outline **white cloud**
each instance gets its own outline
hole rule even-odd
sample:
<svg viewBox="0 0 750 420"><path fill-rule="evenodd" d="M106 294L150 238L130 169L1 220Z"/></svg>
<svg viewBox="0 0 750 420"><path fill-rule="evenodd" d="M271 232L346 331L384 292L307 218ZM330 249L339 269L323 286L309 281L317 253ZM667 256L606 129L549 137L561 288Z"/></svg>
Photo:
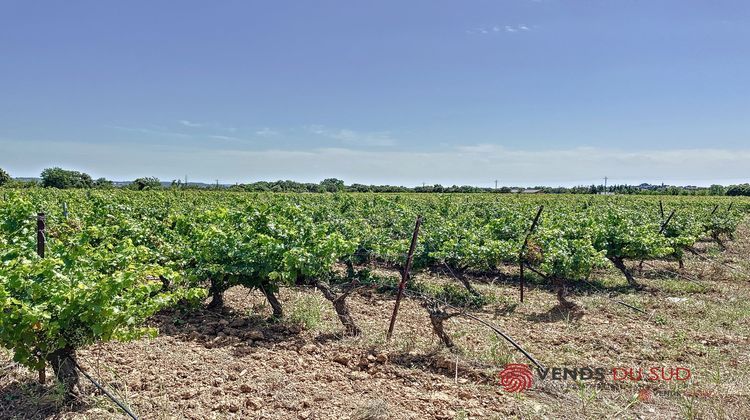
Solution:
<svg viewBox="0 0 750 420"><path fill-rule="evenodd" d="M312 125L306 126L307 132L337 140L347 145L382 146L392 146L396 144L395 139L391 136L389 132L360 132L348 129L334 129L326 127L322 125Z"/></svg>
<svg viewBox="0 0 750 420"><path fill-rule="evenodd" d="M201 128L217 130L233 133L238 131L237 127L229 126L215 122L196 122L188 120L179 120L178 123L184 127L195 128Z"/></svg>
<svg viewBox="0 0 750 420"><path fill-rule="evenodd" d="M531 26L524 24L517 24L515 25L502 25L484 26L466 30L466 34L479 34L483 35L490 34L495 34L503 32L507 33L511 33L526 32L531 31L538 26Z"/></svg>
<svg viewBox="0 0 750 420"><path fill-rule="evenodd" d="M192 122L188 120L180 120L179 123L184 126L188 127L197 128L202 127L205 125L201 123Z"/></svg>
<svg viewBox="0 0 750 420"><path fill-rule="evenodd" d="M219 140L235 142L252 143L252 140L250 140L233 136L217 135L210 135L209 138Z"/></svg>
<svg viewBox="0 0 750 420"><path fill-rule="evenodd" d="M118 130L123 131L138 133L156 136L168 136L175 137L190 138L190 135L178 132L169 131L161 129L156 129L136 127L110 126L110 127Z"/></svg>
<svg viewBox="0 0 750 420"><path fill-rule="evenodd" d="M147 175L168 179L189 175L191 179L209 181L217 178L230 182L245 182L262 179L293 179L301 181L317 181L329 177L338 177L349 183L355 182L384 184L419 185L423 183L490 185L494 179L500 179L503 185L531 186L536 185L573 185L599 182L607 175L611 182L636 184L642 182L705 185L715 182L725 184L748 181L746 168L750 166L750 149L652 149L636 150L593 148L578 148L551 150L517 150L491 144L468 145L443 151L415 152L396 150L356 150L344 147L293 151L273 149L259 150L242 149L240 144L188 146L150 144L135 148L127 144L112 144L48 141L29 141L0 139L0 148L3 152L1 166L15 176L35 176L44 168L56 165L88 171L92 176L121 180Z"/></svg>
<svg viewBox="0 0 750 420"><path fill-rule="evenodd" d="M271 129L267 127L262 128L262 129L255 131L255 134L262 137L274 137L279 135L280 134L278 131Z"/></svg>

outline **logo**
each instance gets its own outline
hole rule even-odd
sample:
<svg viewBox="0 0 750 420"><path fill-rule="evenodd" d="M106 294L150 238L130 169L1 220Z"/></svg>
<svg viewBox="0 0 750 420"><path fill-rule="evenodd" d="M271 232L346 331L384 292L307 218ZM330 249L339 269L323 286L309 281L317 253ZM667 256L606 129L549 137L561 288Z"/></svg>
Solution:
<svg viewBox="0 0 750 420"><path fill-rule="evenodd" d="M642 402L651 402L653 399L653 393L650 389L646 388L641 388L638 393L638 400Z"/></svg>
<svg viewBox="0 0 750 420"><path fill-rule="evenodd" d="M637 368L616 367L612 369L612 379L615 381L622 381L626 380L633 381L639 381L643 380L652 381L686 381L691 378L692 374L690 368L678 367L652 367L647 369Z"/></svg>
<svg viewBox="0 0 750 420"><path fill-rule="evenodd" d="M586 367L540 367L535 371L540 380L564 381L569 380L579 381L591 380L601 383L608 379L614 381L652 382L659 381L674 381L687 382L692 376L691 369L679 366L667 367L652 367L648 368L634 367L617 367L609 368L588 366ZM498 375L499 383L506 392L521 392L531 388L534 381L534 370L527 364L510 363L505 365ZM648 401L654 396L649 389L645 388L639 395L639 400Z"/></svg>
<svg viewBox="0 0 750 420"><path fill-rule="evenodd" d="M529 366L524 364L506 364L499 374L500 384L506 392L520 392L531 388L533 381L533 373Z"/></svg>

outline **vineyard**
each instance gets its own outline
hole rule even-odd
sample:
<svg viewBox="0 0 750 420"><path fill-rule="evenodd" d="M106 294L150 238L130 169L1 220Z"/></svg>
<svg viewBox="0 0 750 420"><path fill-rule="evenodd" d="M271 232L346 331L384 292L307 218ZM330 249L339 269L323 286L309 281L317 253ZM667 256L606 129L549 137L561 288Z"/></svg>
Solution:
<svg viewBox="0 0 750 420"><path fill-rule="evenodd" d="M589 417L615 416L720 417L732 412L750 416L747 391L750 386L750 317L748 200L735 197L653 197L577 195L423 194L284 194L207 191L99 191L31 189L4 192L0 206L0 342L0 417L85 416L98 419L126 415L80 374L88 372L119 401L143 418L204 417L398 418ZM505 393L497 384L497 372L507 363L535 364L540 368L563 366L687 366L693 369L692 382L648 384L649 398L638 397L644 386L635 382L538 381L524 394ZM385 338L401 280L407 280L392 339Z"/></svg>

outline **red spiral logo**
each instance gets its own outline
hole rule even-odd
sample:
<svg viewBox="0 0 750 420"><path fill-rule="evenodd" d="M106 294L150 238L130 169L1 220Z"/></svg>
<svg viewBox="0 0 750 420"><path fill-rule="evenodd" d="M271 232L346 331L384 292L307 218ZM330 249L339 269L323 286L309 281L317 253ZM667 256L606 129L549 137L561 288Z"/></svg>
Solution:
<svg viewBox="0 0 750 420"><path fill-rule="evenodd" d="M643 402L651 402L653 399L653 392L649 389L647 388L643 388L639 390L638 395L638 400L639 400Z"/></svg>
<svg viewBox="0 0 750 420"><path fill-rule="evenodd" d="M533 373L529 366L524 364L506 364L503 369L499 374L500 384L506 392L520 392L530 388L533 383Z"/></svg>

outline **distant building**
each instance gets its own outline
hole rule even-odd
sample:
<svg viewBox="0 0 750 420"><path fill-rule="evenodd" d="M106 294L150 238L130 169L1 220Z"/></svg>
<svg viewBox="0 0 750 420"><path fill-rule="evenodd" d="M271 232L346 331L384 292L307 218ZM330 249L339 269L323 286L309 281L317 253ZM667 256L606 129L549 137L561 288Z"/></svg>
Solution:
<svg viewBox="0 0 750 420"><path fill-rule="evenodd" d="M521 193L526 194L536 194L541 193L544 191L540 189L525 189L521 191Z"/></svg>
<svg viewBox="0 0 750 420"><path fill-rule="evenodd" d="M646 183L642 183L637 187L641 190L656 190L663 187L663 185L654 185Z"/></svg>

